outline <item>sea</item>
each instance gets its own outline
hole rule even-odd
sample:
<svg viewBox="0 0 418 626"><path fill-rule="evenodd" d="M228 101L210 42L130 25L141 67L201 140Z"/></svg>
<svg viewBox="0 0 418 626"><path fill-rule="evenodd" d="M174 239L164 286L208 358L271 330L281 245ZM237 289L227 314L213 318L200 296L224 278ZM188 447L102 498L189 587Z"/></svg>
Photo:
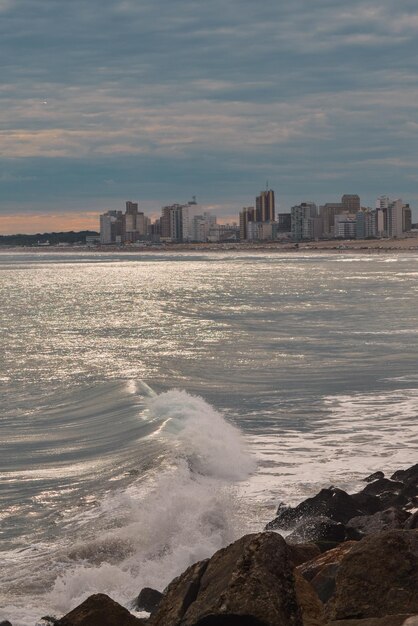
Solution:
<svg viewBox="0 0 418 626"><path fill-rule="evenodd" d="M190 564L207 557L245 533L261 531L281 502L292 505L332 484L352 492L363 487L362 478L379 469L389 473L417 462L418 430L418 254L406 252L279 252L268 250L98 252L37 250L0 252L0 395L0 619L9 619L14 626L35 626L46 615L60 617L95 592L105 593L128 608L144 585L161 590Z"/></svg>

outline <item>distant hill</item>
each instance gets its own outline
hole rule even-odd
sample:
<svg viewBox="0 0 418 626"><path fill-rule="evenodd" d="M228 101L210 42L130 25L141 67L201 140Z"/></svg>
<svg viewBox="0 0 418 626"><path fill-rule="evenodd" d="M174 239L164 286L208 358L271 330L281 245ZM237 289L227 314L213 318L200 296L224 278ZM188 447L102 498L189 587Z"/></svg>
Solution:
<svg viewBox="0 0 418 626"><path fill-rule="evenodd" d="M56 245L62 243L74 244L79 243L85 244L87 236L99 236L98 232L87 230L76 232L72 231L66 232L57 232L32 234L0 235L0 246L36 246L42 244Z"/></svg>

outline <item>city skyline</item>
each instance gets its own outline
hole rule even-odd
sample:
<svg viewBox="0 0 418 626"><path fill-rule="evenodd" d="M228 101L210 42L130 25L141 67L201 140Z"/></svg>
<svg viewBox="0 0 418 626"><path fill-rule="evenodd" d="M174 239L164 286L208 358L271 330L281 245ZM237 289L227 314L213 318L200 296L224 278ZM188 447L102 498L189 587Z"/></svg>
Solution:
<svg viewBox="0 0 418 626"><path fill-rule="evenodd" d="M2 56L0 190L0 227L3 232L22 225L43 221L39 216L56 215L56 223L69 224L75 216L119 206L126 197L139 198L146 211L157 213L161 206L196 193L203 204L225 215L235 215L267 178L277 193L277 204L284 211L300 201L330 202L345 191L355 190L369 206L377 194L408 198L412 207L418 206L416 143L417 125L417 56L418 10L412 0L351 1L349 9L328 0L289 2L230 0L227 8L218 0L206 6L188 2L113 0L61 3L1 0L0 5L0 50Z"/></svg>

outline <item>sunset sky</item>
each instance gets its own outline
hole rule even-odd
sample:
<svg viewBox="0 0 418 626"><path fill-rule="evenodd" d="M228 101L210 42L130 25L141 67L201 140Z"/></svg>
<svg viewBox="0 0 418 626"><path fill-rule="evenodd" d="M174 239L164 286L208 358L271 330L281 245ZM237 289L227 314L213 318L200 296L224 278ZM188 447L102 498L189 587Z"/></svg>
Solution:
<svg viewBox="0 0 418 626"><path fill-rule="evenodd" d="M343 3L332 0L210 0L71 0L0 0L1 59L0 108L0 233L98 228L98 213L111 208L123 208L126 199L136 200L147 213L156 214L163 204L186 201L196 194L199 202L224 216L236 214L241 206L253 204L255 195L269 182L283 211L304 200L320 203L339 199L343 193L359 193L363 205L374 206L376 195L398 196L418 208L418 82L418 4L409 0L352 0Z"/></svg>

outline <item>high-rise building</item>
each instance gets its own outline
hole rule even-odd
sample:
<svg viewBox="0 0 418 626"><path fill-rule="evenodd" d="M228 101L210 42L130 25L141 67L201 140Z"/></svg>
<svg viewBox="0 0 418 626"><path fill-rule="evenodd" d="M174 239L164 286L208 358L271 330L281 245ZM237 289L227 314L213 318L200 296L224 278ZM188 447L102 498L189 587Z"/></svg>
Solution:
<svg viewBox="0 0 418 626"><path fill-rule="evenodd" d="M278 234L283 233L290 233L291 231L291 214L289 213L279 213L277 216L277 228L276 230Z"/></svg>
<svg viewBox="0 0 418 626"><path fill-rule="evenodd" d="M275 220L275 200L274 191L270 189L264 190L266 191L261 191L259 196L256 197L256 221L260 222L273 221Z"/></svg>
<svg viewBox="0 0 418 626"><path fill-rule="evenodd" d="M100 216L100 243L105 245L115 243L123 243L123 215L122 211L110 210Z"/></svg>
<svg viewBox="0 0 418 626"><path fill-rule="evenodd" d="M377 236L377 218L378 212L377 210L365 209L364 208L356 213L356 239L363 239L375 237Z"/></svg>
<svg viewBox="0 0 418 626"><path fill-rule="evenodd" d="M239 216L240 240L242 241L247 240L248 236L248 222L256 222L255 207L244 207L240 213Z"/></svg>
<svg viewBox="0 0 418 626"><path fill-rule="evenodd" d="M396 200L391 202L390 201L387 210L387 233L389 237L398 237L402 236L403 232L403 211L404 205L401 199Z"/></svg>
<svg viewBox="0 0 418 626"><path fill-rule="evenodd" d="M323 229L325 237L332 237L334 233L334 228L335 216L343 212L343 203L326 203L320 207L320 215L323 219Z"/></svg>
<svg viewBox="0 0 418 626"><path fill-rule="evenodd" d="M348 211L348 213L355 214L359 211L361 207L360 202L360 197L356 194L344 194L341 199L341 203L344 211Z"/></svg>
<svg viewBox="0 0 418 626"><path fill-rule="evenodd" d="M390 237L400 237L404 233L407 222L406 218L408 205L404 205L402 199L392 200L387 196L381 196L377 199L376 204L377 212L381 214L380 222L383 222L383 232L380 234Z"/></svg>
<svg viewBox="0 0 418 626"><path fill-rule="evenodd" d="M316 224L314 220L318 217L316 204L312 202L305 202L291 208L291 230L292 240L299 241L303 239L315 239L314 229Z"/></svg>
<svg viewBox="0 0 418 626"><path fill-rule="evenodd" d="M403 208L403 232L410 232L412 228L412 213L409 204L405 204Z"/></svg>

